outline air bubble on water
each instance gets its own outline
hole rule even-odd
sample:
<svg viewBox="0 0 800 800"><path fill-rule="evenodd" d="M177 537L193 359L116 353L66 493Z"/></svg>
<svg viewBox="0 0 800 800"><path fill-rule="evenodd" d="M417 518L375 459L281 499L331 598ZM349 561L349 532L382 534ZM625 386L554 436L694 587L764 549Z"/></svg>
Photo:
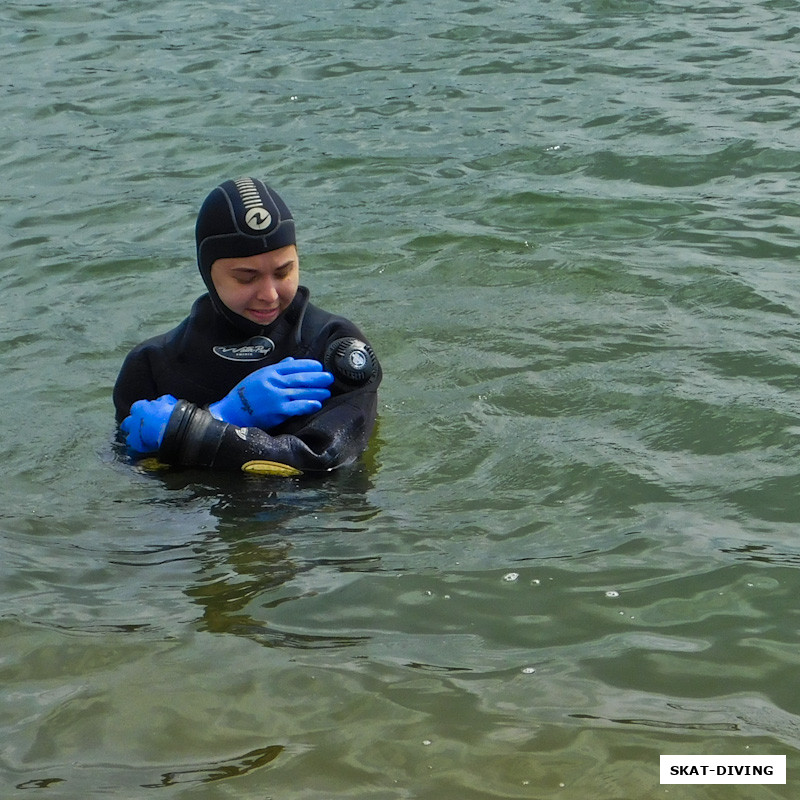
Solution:
<svg viewBox="0 0 800 800"><path fill-rule="evenodd" d="M422 741L422 744L425 746L429 746L432 744L432 740L426 739Z"/></svg>
<svg viewBox="0 0 800 800"><path fill-rule="evenodd" d="M519 578L519 574L514 572L510 572L503 576L503 580L509 582L514 582Z"/></svg>
<svg viewBox="0 0 800 800"><path fill-rule="evenodd" d="M537 586L541 584L541 581L538 579L534 579L531 581L531 585L535 585Z"/></svg>
<svg viewBox="0 0 800 800"><path fill-rule="evenodd" d="M522 673L525 674L534 674L535 672L535 668L529 666L522 669Z"/></svg>
<svg viewBox="0 0 800 800"><path fill-rule="evenodd" d="M610 590L605 592L605 596L610 598L614 598L619 597L619 592L614 590Z"/></svg>

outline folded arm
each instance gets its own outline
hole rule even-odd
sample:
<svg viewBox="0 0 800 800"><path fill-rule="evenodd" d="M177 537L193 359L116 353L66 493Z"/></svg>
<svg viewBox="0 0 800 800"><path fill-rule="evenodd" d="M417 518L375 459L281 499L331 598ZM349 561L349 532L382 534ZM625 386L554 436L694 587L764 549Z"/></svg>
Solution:
<svg viewBox="0 0 800 800"><path fill-rule="evenodd" d="M130 449L139 454L155 453L160 461L171 465L250 470L254 463L275 462L303 471L326 471L353 461L366 448L377 414L377 387L381 379L381 368L370 347L358 339L339 339L325 360L332 372L325 370L320 362L312 359L288 359L255 372L243 380L225 397L206 408L170 395L163 395L157 399L135 401L120 426Z"/></svg>
<svg viewBox="0 0 800 800"><path fill-rule="evenodd" d="M356 393L342 395L329 401L324 410L304 419L302 425L283 425L269 433L257 427L240 427L214 418L210 412L186 401L177 401L168 420L157 455L160 461L177 466L208 467L226 470L242 470L256 462L276 462L303 471L327 471L354 461L365 448L373 428L378 399L374 392ZM292 432L280 430L288 427L296 428Z"/></svg>

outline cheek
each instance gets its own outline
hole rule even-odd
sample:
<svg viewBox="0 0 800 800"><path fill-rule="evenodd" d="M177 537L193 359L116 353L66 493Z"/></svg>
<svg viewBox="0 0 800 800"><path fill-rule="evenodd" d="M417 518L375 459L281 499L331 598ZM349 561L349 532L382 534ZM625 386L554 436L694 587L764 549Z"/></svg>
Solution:
<svg viewBox="0 0 800 800"><path fill-rule="evenodd" d="M295 297L298 287L298 279L287 281L282 283L279 288L279 293L283 303L288 306Z"/></svg>
<svg viewBox="0 0 800 800"><path fill-rule="evenodd" d="M224 304L233 309L240 307L246 304L250 295L249 287L236 284L226 284L217 288L220 298Z"/></svg>

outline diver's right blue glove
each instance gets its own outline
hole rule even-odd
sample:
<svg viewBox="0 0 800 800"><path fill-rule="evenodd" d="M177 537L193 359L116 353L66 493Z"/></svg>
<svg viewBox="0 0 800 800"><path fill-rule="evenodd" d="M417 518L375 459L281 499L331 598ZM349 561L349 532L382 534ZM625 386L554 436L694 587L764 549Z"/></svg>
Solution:
<svg viewBox="0 0 800 800"><path fill-rule="evenodd" d="M139 454L155 452L159 449L170 417L178 401L173 395L164 395L155 400L138 400L132 404L129 416L124 419L120 425L120 429L125 435L126 443L131 450Z"/></svg>
<svg viewBox="0 0 800 800"><path fill-rule="evenodd" d="M332 374L323 370L322 364L317 360L287 358L282 361L255 371L238 383L225 397L209 406L210 413L216 418L240 427L257 427L267 430L283 422L290 417L312 413L321 409L323 401L331 396L327 387L335 380Z"/></svg>

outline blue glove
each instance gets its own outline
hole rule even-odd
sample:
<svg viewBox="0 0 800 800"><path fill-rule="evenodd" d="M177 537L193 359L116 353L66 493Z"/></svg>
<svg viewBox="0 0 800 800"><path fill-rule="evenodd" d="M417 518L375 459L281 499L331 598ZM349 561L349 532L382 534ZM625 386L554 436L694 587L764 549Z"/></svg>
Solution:
<svg viewBox="0 0 800 800"><path fill-rule="evenodd" d="M287 358L280 362L257 370L238 383L224 398L208 407L213 417L240 427L256 427L267 430L283 422L290 417L312 413L321 409L323 401L331 396L327 387L335 380L332 374L323 370L322 364L317 360Z"/></svg>
<svg viewBox="0 0 800 800"><path fill-rule="evenodd" d="M171 395L164 395L156 400L140 400L133 403L130 410L130 415L124 419L119 428L126 436L126 443L131 450L140 453L156 452L159 448L169 419L178 400Z"/></svg>

